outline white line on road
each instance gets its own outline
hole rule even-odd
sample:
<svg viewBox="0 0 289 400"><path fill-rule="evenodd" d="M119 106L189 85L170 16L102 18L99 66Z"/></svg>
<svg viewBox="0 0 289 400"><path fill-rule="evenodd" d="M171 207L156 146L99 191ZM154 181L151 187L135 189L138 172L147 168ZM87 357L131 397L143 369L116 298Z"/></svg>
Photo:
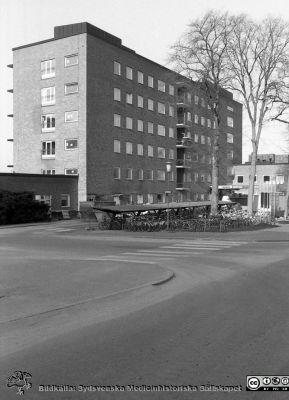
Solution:
<svg viewBox="0 0 289 400"><path fill-rule="evenodd" d="M175 246L162 246L159 248L170 249L174 248L176 249L193 250L191 249L204 250L220 250L223 248L217 247L212 247L214 246L207 247L193 246L189 247L177 246L173 245Z"/></svg>

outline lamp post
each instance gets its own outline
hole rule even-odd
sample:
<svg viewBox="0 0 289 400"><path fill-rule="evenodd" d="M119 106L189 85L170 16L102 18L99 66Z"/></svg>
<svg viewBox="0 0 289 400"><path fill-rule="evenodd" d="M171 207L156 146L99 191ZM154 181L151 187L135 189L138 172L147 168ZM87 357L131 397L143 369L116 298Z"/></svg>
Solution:
<svg viewBox="0 0 289 400"><path fill-rule="evenodd" d="M169 230L169 197L170 193L169 189L170 181L170 175L172 168L172 163L168 161L169 162L166 162L167 180L168 189L166 193L167 197L167 230Z"/></svg>

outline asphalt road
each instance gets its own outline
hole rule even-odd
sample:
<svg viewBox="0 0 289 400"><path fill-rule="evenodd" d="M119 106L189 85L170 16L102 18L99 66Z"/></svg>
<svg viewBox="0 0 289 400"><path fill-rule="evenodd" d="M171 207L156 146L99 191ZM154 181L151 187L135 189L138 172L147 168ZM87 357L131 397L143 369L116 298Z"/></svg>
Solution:
<svg viewBox="0 0 289 400"><path fill-rule="evenodd" d="M18 253L18 261L48 259L48 254L53 254L52 263L64 257L83 259L84 255L100 259L99 263L107 266L95 274L108 284L100 297L94 298L89 282L93 277L93 268L80 266L87 280L75 269L76 276L83 280L84 298L88 287L88 302L77 301L69 306L42 313L35 310L35 314L20 315L13 321L1 323L1 345L5 345L0 362L2 399L15 399L16 387L6 388L6 378L16 370L31 372L33 386L24 393L26 399L193 399L262 399L289 398L288 392L245 392L246 375L289 375L289 320L288 316L289 298L288 294L289 282L289 229L285 226L271 231L222 235L171 235L101 233L85 232L78 230L52 230L36 227L22 228L0 235L4 264L14 265ZM175 278L160 286L145 285L133 286L137 277L137 283L150 282L150 277L155 278L155 267L160 269L159 279L167 268L175 272ZM71 282L62 280L62 297L57 297L60 285L53 289L55 298L67 304L75 299L67 289ZM71 385L70 392L44 392L41 385ZM213 387L203 385L223 385L236 386L236 390L230 393L203 389ZM143 391L144 385L169 385L171 392ZM45 287L36 278L29 289ZM114 283L115 294L110 296L115 271L117 279ZM122 286L126 280L128 290L119 290L118 281ZM115 264L122 266L123 270L113 269L107 272ZM34 301L42 292L34 289ZM105 385L118 392L103 391ZM44 267L41 271L46 276L50 269ZM181 384L192 392L180 391ZM33 271L37 275L35 263ZM242 392L237 389L241 384Z"/></svg>

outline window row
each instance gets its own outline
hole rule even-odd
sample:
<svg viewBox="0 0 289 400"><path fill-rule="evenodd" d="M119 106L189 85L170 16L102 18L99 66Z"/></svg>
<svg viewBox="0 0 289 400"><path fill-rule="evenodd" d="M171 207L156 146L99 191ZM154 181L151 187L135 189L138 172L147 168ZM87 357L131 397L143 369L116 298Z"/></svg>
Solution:
<svg viewBox="0 0 289 400"><path fill-rule="evenodd" d="M42 158L55 158L55 151L56 147L55 145L55 141L43 141L42 144ZM65 139L64 142L64 150L74 150L78 148L78 139Z"/></svg>
<svg viewBox="0 0 289 400"><path fill-rule="evenodd" d="M211 183L211 174L206 172L195 172L193 173L186 171L183 177L183 181L181 182L177 182L177 184L192 183L200 183L198 182L205 183Z"/></svg>
<svg viewBox="0 0 289 400"><path fill-rule="evenodd" d="M64 174L67 175L78 175L78 168L65 168L64 170ZM47 175L55 175L56 171L55 169L42 169L41 172L42 174Z"/></svg>
<svg viewBox="0 0 289 400"><path fill-rule="evenodd" d="M51 59L42 61L40 66L41 70L41 78L44 79L55 77L56 72L56 60L54 59ZM78 65L78 54L73 54L64 57L64 68L73 66Z"/></svg>
<svg viewBox="0 0 289 400"><path fill-rule="evenodd" d="M56 100L55 90L55 86L50 86L52 87L46 87L41 89L41 105L43 106L54 105ZM78 93L79 89L79 86L77 82L71 82L73 83L68 83L64 85L64 94L67 95Z"/></svg>
<svg viewBox="0 0 289 400"><path fill-rule="evenodd" d="M43 114L41 117L41 124L42 132L47 132L54 131L56 126L56 120L55 113L52 113L48 114ZM68 111L64 113L64 122L68 123L71 122L78 122L78 112L79 111L76 110L72 111Z"/></svg>
<svg viewBox="0 0 289 400"><path fill-rule="evenodd" d="M126 154L133 154L133 143L131 142L126 142L121 145L121 144L120 140L114 140L114 152L117 153L121 153L121 146L125 146L125 150L124 150ZM156 154L158 159L159 158L166 158L166 149L162 147L157 147ZM154 157L155 153L155 149L152 145L147 145L146 155L150 157ZM136 144L136 154L142 156L144 156L144 145L142 144ZM168 157L169 159L173 159L175 158L175 154L174 149L168 149Z"/></svg>
<svg viewBox="0 0 289 400"><path fill-rule="evenodd" d="M164 103L160 102L156 102L152 99L148 98L147 100L146 98L146 106L149 111L156 111L161 114L165 115L166 113L167 112L169 116L174 117L175 111L175 110L174 106L169 104L167 105ZM122 90L118 88L114 88L114 100L120 102L122 101L121 91ZM137 107L142 108L144 108L145 100L143 96L137 95L136 98L137 99L136 103ZM125 96L125 100L127 104L133 104L133 94L131 93L126 93ZM167 111L166 110L167 107Z"/></svg>
<svg viewBox="0 0 289 400"><path fill-rule="evenodd" d="M156 88L157 90L165 93L166 91L166 85L167 87L168 93L173 96L174 96L174 86L170 84L166 84L164 81L160 80L156 80L156 84L155 82L155 78L152 76L148 75L146 83L148 87L152 88ZM144 73L141 71L134 71L133 67L126 66L125 69L125 77L130 80L134 80L134 73L136 76L136 82L143 85L145 82ZM113 68L114 74L117 75L121 76L123 75L122 66L120 62L114 61Z"/></svg>
<svg viewBox="0 0 289 400"><path fill-rule="evenodd" d="M113 122L115 127L120 127L118 128L124 127L127 129L132 130L135 128L134 125L134 119L130 117L122 117L122 116L118 114L114 114L114 120ZM152 134L154 134L155 126L156 125L157 125L157 129L156 130L158 135L163 136L167 135L166 134L166 129L168 129L169 137L174 138L174 128L170 127L171 128L167 128L164 126L159 124L155 124L152 122L147 122L147 133ZM136 120L136 127L137 131L142 132L144 132L144 126L145 124L143 120Z"/></svg>
<svg viewBox="0 0 289 400"><path fill-rule="evenodd" d="M36 194L34 197L35 200L43 204L46 204L51 207L52 201L52 195L42 195ZM70 195L68 194L61 194L60 197L60 201L61 207L70 207Z"/></svg>
<svg viewBox="0 0 289 400"><path fill-rule="evenodd" d="M284 184L285 180L285 179L284 175L278 175L274 177L269 176L265 175L263 177L263 181L264 183L268 182L267 183L271 182L273 185L276 184ZM238 175L237 178L237 183L243 183L244 181L244 176L242 175ZM255 174L254 181L258 180L257 179L257 176Z"/></svg>
<svg viewBox="0 0 289 400"><path fill-rule="evenodd" d="M161 181L165 181L166 179L170 181L174 181L174 171L168 172L164 170L146 170L140 169L134 170L130 167L126 168L114 167L113 170L113 177L114 179L118 179L133 180L133 179L140 180L147 180L151 181L156 180Z"/></svg>

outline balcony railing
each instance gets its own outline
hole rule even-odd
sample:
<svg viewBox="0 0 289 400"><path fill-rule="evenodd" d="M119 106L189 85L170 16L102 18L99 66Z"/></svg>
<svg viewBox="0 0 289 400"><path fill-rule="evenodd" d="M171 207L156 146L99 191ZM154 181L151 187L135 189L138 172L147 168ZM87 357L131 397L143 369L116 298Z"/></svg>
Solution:
<svg viewBox="0 0 289 400"><path fill-rule="evenodd" d="M183 116L179 117L178 116L177 125L184 127L188 127L190 122Z"/></svg>
<svg viewBox="0 0 289 400"><path fill-rule="evenodd" d="M176 185L176 189L179 190L189 190L188 184L184 182L177 182Z"/></svg>
<svg viewBox="0 0 289 400"><path fill-rule="evenodd" d="M191 168L191 160L183 159L177 159L176 162L176 167L179 168Z"/></svg>
<svg viewBox="0 0 289 400"><path fill-rule="evenodd" d="M192 139L187 138L183 138L181 139L177 139L176 144L177 147L191 147L192 145Z"/></svg>

